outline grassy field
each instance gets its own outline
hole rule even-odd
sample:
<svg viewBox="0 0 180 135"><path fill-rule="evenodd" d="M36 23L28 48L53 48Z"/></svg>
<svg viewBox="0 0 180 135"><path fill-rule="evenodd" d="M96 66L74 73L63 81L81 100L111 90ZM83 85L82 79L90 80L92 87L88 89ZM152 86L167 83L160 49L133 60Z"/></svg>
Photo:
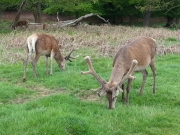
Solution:
<svg viewBox="0 0 180 135"><path fill-rule="evenodd" d="M148 28L121 26L81 26L78 28L56 28L51 27L46 31L41 30L41 28L36 28L20 29L10 32L3 32L0 37L0 52L1 56L0 61L0 134L5 135L57 135L167 135L178 135L180 132L180 97L180 93L179 89L180 85L180 72L179 68L180 66L178 50L178 45L180 41L180 30L176 30L172 31L164 28ZM112 110L107 109L107 101L105 97L100 98L91 90L99 87L99 85L91 75L81 75L80 72L88 69L83 57L88 55L91 56L94 67L98 74L107 80L109 79L112 67L113 58L119 47L129 42L138 36L144 35L150 36L156 39L158 44L158 54L156 58L157 78L157 90L156 94L152 94L153 77L150 68L148 68L148 78L145 86L145 90L143 96L138 96L140 86L142 79L141 73L135 73L136 78L133 82L130 97L130 104L127 106L121 102L121 95L119 95L118 100L116 104L116 108ZM73 63L67 62L67 67L65 71L61 71L55 62L53 65L53 75L47 75L45 69L45 61L43 57L37 62L37 78L33 77L32 67L29 63L27 74L27 82L22 82L23 70L23 62L26 56L25 40L28 36L37 32L48 33L54 35L62 46L62 53L67 54L74 46L77 50L73 55L80 55ZM173 45L177 47L175 52L169 47ZM167 56L161 49L166 50Z"/></svg>

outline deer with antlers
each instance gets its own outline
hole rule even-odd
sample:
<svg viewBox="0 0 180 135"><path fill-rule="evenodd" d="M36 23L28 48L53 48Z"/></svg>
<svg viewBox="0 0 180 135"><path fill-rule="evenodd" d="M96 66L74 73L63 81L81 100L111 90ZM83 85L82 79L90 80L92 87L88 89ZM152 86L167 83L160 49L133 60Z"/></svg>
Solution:
<svg viewBox="0 0 180 135"><path fill-rule="evenodd" d="M153 93L155 93L156 89L156 71L155 64L156 46L157 48L156 42L153 38L144 36L136 39L129 44L122 47L119 50L116 54L113 63L113 67L112 72L110 78L108 82L104 79L99 76L98 75L95 71L93 67L89 56L86 56L85 59L89 67L89 71L81 72L83 74L90 74L94 76L97 81L101 84L101 87L96 90L99 96L106 94L106 96L108 100L108 108L111 109L115 108L115 105L119 92L122 92L122 99L126 101L126 104L129 104L129 97L130 87L133 79L136 79L133 75L134 71L139 71L143 74L143 79L140 91L140 95L142 95L144 90L144 87L148 73L146 69L149 65L150 66L153 73L154 82L153 87ZM120 88L120 87L124 85L124 83L127 79L128 81L126 89L126 98L124 94L125 91L124 87Z"/></svg>
<svg viewBox="0 0 180 135"><path fill-rule="evenodd" d="M73 61L69 58L75 58L77 57L72 57L71 55L74 50L74 47L72 50L67 56L63 57L63 56L60 51L60 48L57 41L54 36L45 34L32 34L32 35L28 37L26 42L27 46L27 58L25 62L24 68L24 72L23 81L26 81L26 69L29 62L29 59L32 53L35 53L35 57L33 61L32 60L32 65L34 73L34 77L37 77L36 72L36 64L40 56L44 55L46 59L46 72L48 75L48 57L50 57L50 65L51 63L50 69L50 73L52 76L52 70L53 58L54 58L58 65L60 69L64 70L66 65L66 61L68 60L71 62Z"/></svg>

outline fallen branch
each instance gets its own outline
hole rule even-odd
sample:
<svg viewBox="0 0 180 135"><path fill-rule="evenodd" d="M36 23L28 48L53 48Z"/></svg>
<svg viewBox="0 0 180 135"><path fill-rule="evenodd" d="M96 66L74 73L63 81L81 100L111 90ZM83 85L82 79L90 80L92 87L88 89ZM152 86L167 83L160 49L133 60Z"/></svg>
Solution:
<svg viewBox="0 0 180 135"><path fill-rule="evenodd" d="M82 16L77 19L70 20L64 21L60 21L59 24L61 27L68 26L75 26L79 24L79 22L80 22L85 19L89 17L96 16L104 22L107 23L109 23L109 21L104 19L104 18L95 13L91 13L89 14L84 15L86 16Z"/></svg>

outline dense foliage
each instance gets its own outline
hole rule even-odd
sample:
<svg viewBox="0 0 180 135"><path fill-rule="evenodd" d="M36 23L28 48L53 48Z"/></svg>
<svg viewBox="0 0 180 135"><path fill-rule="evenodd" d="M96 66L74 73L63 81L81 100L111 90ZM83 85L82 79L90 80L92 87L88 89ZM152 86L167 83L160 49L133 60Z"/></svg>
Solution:
<svg viewBox="0 0 180 135"><path fill-rule="evenodd" d="M25 10L31 11L34 13L43 12L47 14L57 14L57 12L60 14L73 15L77 17L91 12L101 14L99 15L106 16L116 18L120 18L124 16L136 17L140 17L149 19L152 16L162 16L174 18L179 18L180 16L180 1L178 0L170 0L172 1L166 0L114 0L67 0L15 0L1 0L0 3L0 12L4 11L5 10L13 10L18 9L20 4L22 1L26 1L26 8Z"/></svg>

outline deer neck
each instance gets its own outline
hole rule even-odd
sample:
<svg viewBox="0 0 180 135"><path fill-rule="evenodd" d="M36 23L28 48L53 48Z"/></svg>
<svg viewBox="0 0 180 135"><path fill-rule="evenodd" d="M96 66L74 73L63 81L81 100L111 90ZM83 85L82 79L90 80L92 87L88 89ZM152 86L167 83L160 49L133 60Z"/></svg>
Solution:
<svg viewBox="0 0 180 135"><path fill-rule="evenodd" d="M63 58L62 54L58 51L54 51L55 55L54 58L58 64L62 62L64 58Z"/></svg>
<svg viewBox="0 0 180 135"><path fill-rule="evenodd" d="M124 64L115 64L112 70L111 76L110 79L107 84L109 88L112 88L113 87L120 82L124 75L126 70L124 66L122 65Z"/></svg>

